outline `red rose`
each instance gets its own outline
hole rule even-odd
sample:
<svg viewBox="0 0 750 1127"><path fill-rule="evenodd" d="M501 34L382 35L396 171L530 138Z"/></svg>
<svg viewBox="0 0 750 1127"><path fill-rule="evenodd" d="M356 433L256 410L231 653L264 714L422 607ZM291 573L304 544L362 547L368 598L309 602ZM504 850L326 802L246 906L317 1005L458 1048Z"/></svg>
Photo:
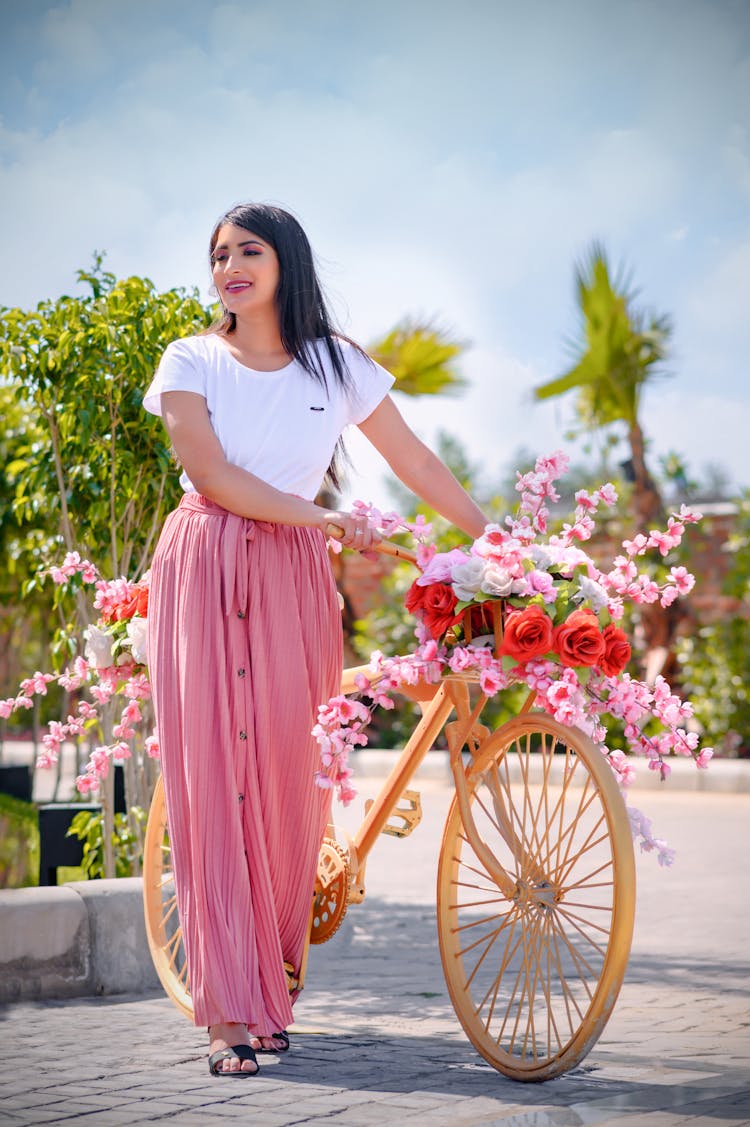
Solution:
<svg viewBox="0 0 750 1127"><path fill-rule="evenodd" d="M599 663L599 667L605 675L614 677L623 671L631 658L631 647L625 632L613 624L609 624L604 629L602 635L605 645L605 652Z"/></svg>
<svg viewBox="0 0 750 1127"><path fill-rule="evenodd" d="M454 613L458 600L450 585L443 583L436 583L420 586L415 581L407 593L405 600L406 610L420 617L434 639L439 639L449 628L460 620L461 615Z"/></svg>
<svg viewBox="0 0 750 1127"><path fill-rule="evenodd" d="M582 609L573 612L566 621L554 629L553 640L553 647L560 657L562 664L569 667L594 666L599 664L605 653L605 642L596 615L590 609Z"/></svg>
<svg viewBox="0 0 750 1127"><path fill-rule="evenodd" d="M129 620L136 615L147 618L149 587L138 585L131 599L117 608L114 613L115 620Z"/></svg>
<svg viewBox="0 0 750 1127"><path fill-rule="evenodd" d="M553 628L551 620L541 607L535 604L511 614L508 619L505 629L500 653L511 657L520 662L525 662L549 652L552 648L553 636Z"/></svg>

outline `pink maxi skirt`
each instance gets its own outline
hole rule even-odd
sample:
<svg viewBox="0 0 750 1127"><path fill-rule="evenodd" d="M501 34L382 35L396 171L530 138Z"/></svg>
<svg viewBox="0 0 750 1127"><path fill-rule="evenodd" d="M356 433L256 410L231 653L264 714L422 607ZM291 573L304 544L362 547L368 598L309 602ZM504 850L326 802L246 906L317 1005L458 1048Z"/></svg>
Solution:
<svg viewBox="0 0 750 1127"><path fill-rule="evenodd" d="M319 847L330 813L330 793L314 785L319 749L310 734L317 706L339 690L342 661L340 610L324 538L319 530L264 523L238 517L202 497L188 493L166 521L153 561L149 613L149 657L177 894L196 1024L205 1026L223 1021L247 1023L254 1034L265 1035L287 1028L293 1017L283 961L299 968L305 942Z"/></svg>

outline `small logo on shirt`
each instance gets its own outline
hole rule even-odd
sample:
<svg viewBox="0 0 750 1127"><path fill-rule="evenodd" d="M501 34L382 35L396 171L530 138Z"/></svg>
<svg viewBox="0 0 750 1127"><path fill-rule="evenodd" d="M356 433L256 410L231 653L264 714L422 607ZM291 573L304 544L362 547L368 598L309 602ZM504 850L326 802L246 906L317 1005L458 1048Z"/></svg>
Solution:
<svg viewBox="0 0 750 1127"><path fill-rule="evenodd" d="M321 406L311 406L310 409L312 411L321 412L325 410L325 408Z"/></svg>

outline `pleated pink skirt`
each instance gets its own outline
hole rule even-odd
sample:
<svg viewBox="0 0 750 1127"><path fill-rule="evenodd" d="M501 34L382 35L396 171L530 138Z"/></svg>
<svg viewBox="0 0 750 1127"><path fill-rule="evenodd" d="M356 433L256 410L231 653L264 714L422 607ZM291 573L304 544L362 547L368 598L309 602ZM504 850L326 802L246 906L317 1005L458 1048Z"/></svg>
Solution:
<svg viewBox="0 0 750 1127"><path fill-rule="evenodd" d="M324 538L318 530L257 522L236 516L200 496L189 493L167 519L153 561L149 611L149 669L153 689L176 888L196 1024L204 1026L228 1021L246 1023L259 1036L285 1029L293 1019L283 961L299 968L306 936L319 847L330 814L330 794L313 783L320 752L310 733L318 706L339 690L342 661L340 610Z"/></svg>

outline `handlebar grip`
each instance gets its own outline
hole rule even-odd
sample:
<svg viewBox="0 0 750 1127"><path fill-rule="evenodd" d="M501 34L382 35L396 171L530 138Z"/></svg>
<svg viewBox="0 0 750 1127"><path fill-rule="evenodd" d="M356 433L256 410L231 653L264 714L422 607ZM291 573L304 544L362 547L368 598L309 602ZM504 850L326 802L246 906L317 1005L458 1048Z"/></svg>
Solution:
<svg viewBox="0 0 750 1127"><path fill-rule="evenodd" d="M402 547L385 540L373 545L368 550L391 556L395 558L407 561L413 564L416 564L416 554ZM339 540L343 538L345 530L340 526L334 523L330 522L325 526L325 535L333 539Z"/></svg>

